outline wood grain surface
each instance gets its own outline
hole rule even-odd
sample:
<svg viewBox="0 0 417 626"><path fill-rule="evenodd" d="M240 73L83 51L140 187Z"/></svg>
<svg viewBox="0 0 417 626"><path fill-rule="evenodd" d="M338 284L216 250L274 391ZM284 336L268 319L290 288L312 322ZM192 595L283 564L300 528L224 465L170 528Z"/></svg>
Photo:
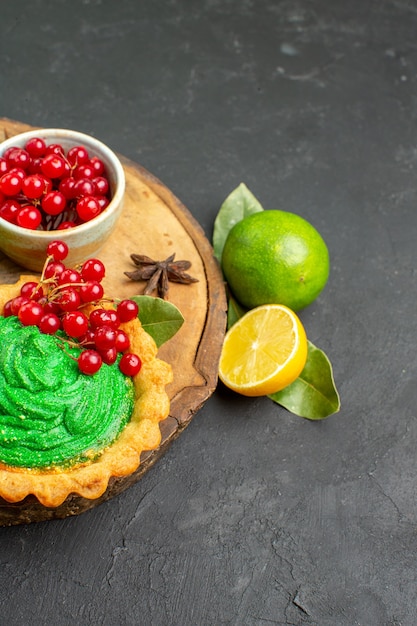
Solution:
<svg viewBox="0 0 417 626"><path fill-rule="evenodd" d="M115 297L129 297L142 293L145 283L132 281L123 273L135 269L130 257L132 253L145 254L160 261L175 252L176 260L187 259L192 263L189 273L199 281L190 285L171 283L167 299L178 307L186 320L178 333L159 349L159 357L172 364L174 379L168 388L171 403L170 416L161 424L162 442L158 449L143 455L139 469L131 476L112 480L105 494L98 500L87 500L73 494L60 506L54 509L46 509L31 495L20 503L12 504L0 499L0 525L9 525L61 518L81 513L120 493L133 484L159 459L173 440L180 435L195 414L216 388L218 364L226 323L226 298L222 275L209 242L199 224L179 199L155 177L139 165L119 155L126 174L126 190L123 212L115 231L98 255L106 266L105 291ZM25 271L0 252L0 283L12 283ZM34 128L26 124L0 117L0 140Z"/></svg>

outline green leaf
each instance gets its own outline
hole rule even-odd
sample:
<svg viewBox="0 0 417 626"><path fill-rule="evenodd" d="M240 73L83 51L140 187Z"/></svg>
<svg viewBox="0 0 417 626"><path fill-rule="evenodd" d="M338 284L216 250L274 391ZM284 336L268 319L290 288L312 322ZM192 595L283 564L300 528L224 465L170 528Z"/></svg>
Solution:
<svg viewBox="0 0 417 626"><path fill-rule="evenodd" d="M298 378L290 385L281 391L268 396L274 401L296 415L313 420L320 420L340 411L340 399L334 381L331 363L325 353L308 341L308 355L306 365Z"/></svg>
<svg viewBox="0 0 417 626"><path fill-rule="evenodd" d="M246 186L243 182L223 201L214 223L213 238L213 244L214 254L218 261L221 262L223 248L229 232L234 225L245 217L253 213L264 210L259 202Z"/></svg>
<svg viewBox="0 0 417 626"><path fill-rule="evenodd" d="M228 302L227 319L227 329L231 328L247 311L247 309L244 309L233 296L229 294Z"/></svg>
<svg viewBox="0 0 417 626"><path fill-rule="evenodd" d="M181 313L177 307L171 303L160 298L146 295L138 295L130 298L138 304L139 308L138 316L144 329L154 340L158 348L163 344L173 337L183 324L184 319Z"/></svg>

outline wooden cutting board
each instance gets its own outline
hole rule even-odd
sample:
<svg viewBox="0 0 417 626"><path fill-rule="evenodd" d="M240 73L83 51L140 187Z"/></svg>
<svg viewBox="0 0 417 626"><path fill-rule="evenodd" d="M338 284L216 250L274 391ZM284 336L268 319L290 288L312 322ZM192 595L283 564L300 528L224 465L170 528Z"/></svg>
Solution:
<svg viewBox="0 0 417 626"><path fill-rule="evenodd" d="M171 402L170 416L161 424L162 441L159 449L142 455L140 468L131 476L113 480L104 495L99 500L88 500L75 495L70 496L61 506L54 509L46 509L33 497L26 498L22 503L10 504L0 498L0 525L18 524L77 515L117 495L136 482L162 455L173 440L178 437L198 410L211 395L217 384L218 363L226 324L226 299L223 278L211 246L199 224L179 199L154 176L139 165L119 155L126 174L126 191L123 212L115 231L98 255L106 266L105 291L115 297L129 297L142 293L145 284L129 280L123 273L136 269L130 258L131 253L144 254L160 261L175 252L176 260L187 259L193 264L188 272L199 281L190 285L171 283L167 299L178 307L186 320L176 335L160 348L159 356L173 366L174 380L167 389ZM0 252L0 283L14 283L24 271ZM24 131L33 130L32 126L0 117L0 141Z"/></svg>

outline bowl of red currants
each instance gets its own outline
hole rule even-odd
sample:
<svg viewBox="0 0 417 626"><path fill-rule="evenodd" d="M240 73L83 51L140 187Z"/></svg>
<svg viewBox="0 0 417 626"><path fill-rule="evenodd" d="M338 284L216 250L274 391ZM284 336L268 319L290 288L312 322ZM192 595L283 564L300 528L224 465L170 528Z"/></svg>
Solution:
<svg viewBox="0 0 417 626"><path fill-rule="evenodd" d="M122 210L125 187L125 177L122 164L114 152L102 142L84 133L65 129L37 129L11 137L0 144L0 250L15 262L26 269L41 271L44 263L45 250L50 242L58 239L66 243L70 251L69 264L75 265L96 254L104 244L113 231Z"/></svg>

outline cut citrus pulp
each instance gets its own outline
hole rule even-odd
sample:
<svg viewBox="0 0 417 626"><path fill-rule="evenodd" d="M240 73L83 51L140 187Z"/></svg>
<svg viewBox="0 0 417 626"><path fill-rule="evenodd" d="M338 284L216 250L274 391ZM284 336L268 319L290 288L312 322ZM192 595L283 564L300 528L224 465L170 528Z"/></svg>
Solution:
<svg viewBox="0 0 417 626"><path fill-rule="evenodd" d="M304 328L297 315L290 309L283 305L269 304L252 309L237 321L226 334L219 363L219 378L228 387L238 393L248 396L260 396L272 394L291 384L300 374L304 367L307 357L307 340Z"/></svg>

